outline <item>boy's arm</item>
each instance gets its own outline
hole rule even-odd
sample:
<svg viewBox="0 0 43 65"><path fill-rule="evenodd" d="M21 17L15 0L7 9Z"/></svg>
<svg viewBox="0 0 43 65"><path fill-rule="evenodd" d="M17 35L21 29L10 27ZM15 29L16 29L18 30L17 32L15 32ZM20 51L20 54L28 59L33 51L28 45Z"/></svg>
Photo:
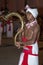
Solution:
<svg viewBox="0 0 43 65"><path fill-rule="evenodd" d="M30 45L35 43L39 38L40 32L40 28L38 28L40 27L36 28L33 30L33 34L29 36L31 37L29 38L28 36L28 41L26 42L20 42L25 45L23 46L27 45Z"/></svg>
<svg viewBox="0 0 43 65"><path fill-rule="evenodd" d="M37 28L36 28L33 30L32 31L30 35L30 37L28 37L28 41L24 42L22 41L20 42L19 40L18 45L25 47L23 46L34 44L37 40L39 37L39 31L40 31L39 27Z"/></svg>

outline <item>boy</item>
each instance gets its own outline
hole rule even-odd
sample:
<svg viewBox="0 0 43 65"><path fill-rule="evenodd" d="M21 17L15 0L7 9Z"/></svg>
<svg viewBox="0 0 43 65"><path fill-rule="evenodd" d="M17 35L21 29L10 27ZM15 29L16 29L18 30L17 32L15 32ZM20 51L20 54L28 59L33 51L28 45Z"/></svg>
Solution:
<svg viewBox="0 0 43 65"><path fill-rule="evenodd" d="M23 29L22 35L21 40L22 38L22 42L17 42L16 44L18 45L16 46L20 48L20 43L24 44L23 45L23 52L22 52L20 57L19 64L17 65L38 65L38 43L40 31L40 29L36 19L38 15L38 11L35 7L35 9L29 8L27 8L26 12L27 20L29 20L25 22L25 30ZM25 36L24 34L25 31Z"/></svg>

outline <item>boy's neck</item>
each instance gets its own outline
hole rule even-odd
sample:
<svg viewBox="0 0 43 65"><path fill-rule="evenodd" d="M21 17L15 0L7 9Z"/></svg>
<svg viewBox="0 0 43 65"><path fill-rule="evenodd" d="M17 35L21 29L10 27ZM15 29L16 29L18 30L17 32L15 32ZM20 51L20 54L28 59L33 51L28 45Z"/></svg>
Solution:
<svg viewBox="0 0 43 65"><path fill-rule="evenodd" d="M34 18L32 19L30 19L29 22L30 23L34 21L36 19Z"/></svg>

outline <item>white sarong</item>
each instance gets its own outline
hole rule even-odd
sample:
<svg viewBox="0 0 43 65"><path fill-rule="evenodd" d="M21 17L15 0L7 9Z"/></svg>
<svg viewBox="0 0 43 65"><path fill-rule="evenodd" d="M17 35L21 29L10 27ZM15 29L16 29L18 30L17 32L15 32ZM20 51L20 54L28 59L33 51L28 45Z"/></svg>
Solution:
<svg viewBox="0 0 43 65"><path fill-rule="evenodd" d="M39 65L38 58L38 46L37 41L35 44L27 46L24 48L22 53L21 53L18 65Z"/></svg>

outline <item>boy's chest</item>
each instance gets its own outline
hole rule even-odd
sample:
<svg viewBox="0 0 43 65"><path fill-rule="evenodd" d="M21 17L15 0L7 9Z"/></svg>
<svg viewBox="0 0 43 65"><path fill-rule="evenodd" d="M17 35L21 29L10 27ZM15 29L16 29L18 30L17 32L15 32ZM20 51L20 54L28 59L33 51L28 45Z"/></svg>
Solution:
<svg viewBox="0 0 43 65"><path fill-rule="evenodd" d="M29 28L29 29L26 27L25 26L24 33L26 37L29 37L33 32L34 28L32 27Z"/></svg>

